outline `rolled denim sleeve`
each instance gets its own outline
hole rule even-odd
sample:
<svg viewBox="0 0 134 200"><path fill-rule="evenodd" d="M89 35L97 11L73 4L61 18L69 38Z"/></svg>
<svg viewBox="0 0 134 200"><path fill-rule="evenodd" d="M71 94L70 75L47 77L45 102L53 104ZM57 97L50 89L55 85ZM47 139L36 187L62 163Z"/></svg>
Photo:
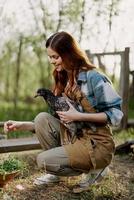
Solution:
<svg viewBox="0 0 134 200"><path fill-rule="evenodd" d="M116 108L109 108L109 110L108 111L104 111L106 114L108 118L109 123L113 125L114 126L118 126L120 123L123 116L123 115L122 111Z"/></svg>
<svg viewBox="0 0 134 200"><path fill-rule="evenodd" d="M97 110L99 112L105 112L108 118L109 123L115 126L119 125L123 116L123 112L121 110L121 106L122 100L120 96L118 94L113 87L111 83L106 76L105 76L101 74L96 72L91 78L90 77L92 87L93 95L95 100L94 102L94 106Z"/></svg>

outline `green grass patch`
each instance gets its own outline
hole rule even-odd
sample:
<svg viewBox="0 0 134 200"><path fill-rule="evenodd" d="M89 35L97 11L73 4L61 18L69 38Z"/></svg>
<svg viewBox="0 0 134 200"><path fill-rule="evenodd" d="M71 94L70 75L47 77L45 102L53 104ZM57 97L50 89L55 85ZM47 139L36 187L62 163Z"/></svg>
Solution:
<svg viewBox="0 0 134 200"><path fill-rule="evenodd" d="M2 102L4 103L0 102L0 121L6 121L10 119L14 120L29 121L34 119L36 115L40 112L47 111L47 107L43 103L41 106L36 104L24 104L23 102L19 102L18 106L15 110L14 108L12 104L13 103Z"/></svg>
<svg viewBox="0 0 134 200"><path fill-rule="evenodd" d="M134 129L132 128L127 129L129 130L123 130L117 133L116 131L114 134L114 139L116 143L117 141L117 145L119 143L122 143L131 140L129 141L134 140Z"/></svg>

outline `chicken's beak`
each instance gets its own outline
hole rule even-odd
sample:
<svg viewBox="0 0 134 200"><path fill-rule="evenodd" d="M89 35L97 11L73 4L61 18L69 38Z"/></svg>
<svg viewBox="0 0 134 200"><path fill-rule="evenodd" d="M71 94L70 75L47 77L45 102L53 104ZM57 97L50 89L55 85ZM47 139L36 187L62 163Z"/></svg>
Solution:
<svg viewBox="0 0 134 200"><path fill-rule="evenodd" d="M40 96L37 92L34 97L35 98L39 96Z"/></svg>

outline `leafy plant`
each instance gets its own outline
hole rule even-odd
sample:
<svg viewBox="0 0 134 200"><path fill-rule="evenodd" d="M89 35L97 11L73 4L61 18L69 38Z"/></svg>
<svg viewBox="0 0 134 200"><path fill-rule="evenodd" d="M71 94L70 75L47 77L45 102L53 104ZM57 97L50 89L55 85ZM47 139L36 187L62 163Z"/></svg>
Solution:
<svg viewBox="0 0 134 200"><path fill-rule="evenodd" d="M13 172L23 170L25 168L26 164L23 162L15 158L11 157L9 157L9 158L1 162L0 163L0 174L3 174L4 176L4 174Z"/></svg>

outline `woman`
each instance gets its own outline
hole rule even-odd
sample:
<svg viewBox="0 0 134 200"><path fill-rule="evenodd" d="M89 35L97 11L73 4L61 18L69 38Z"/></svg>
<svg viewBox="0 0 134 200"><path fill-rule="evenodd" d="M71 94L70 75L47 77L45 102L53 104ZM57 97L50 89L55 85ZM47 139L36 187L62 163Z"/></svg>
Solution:
<svg viewBox="0 0 134 200"><path fill-rule="evenodd" d="M89 177L90 171L96 169L105 169L110 164L115 148L110 127L110 125L119 125L123 115L121 109L121 97L116 93L107 77L96 71L95 66L91 64L85 53L81 49L73 37L69 33L61 31L63 32L58 32L49 37L46 43L47 53L50 61L54 66L53 76L55 81L53 92L56 96L61 96L63 95L79 103L81 108L81 112L77 111L68 101L70 108L67 112L57 111L59 116L60 120L49 114L47 113L42 113L38 114L33 122L29 122L7 121L4 126L5 132L8 132L14 130L26 130L35 131L43 149L43 152L38 155L37 160L38 167L45 169L47 174L37 179L34 184L37 184L55 182L59 182L59 176L70 176L83 174L83 172L87 174L85 183L81 182L79 186L84 189L89 186L90 182L92 182ZM71 134L59 121L63 121L67 123L74 121L87 121L91 125L82 129L80 138L76 137L72 140ZM102 174L104 170L100 170L99 173Z"/></svg>

